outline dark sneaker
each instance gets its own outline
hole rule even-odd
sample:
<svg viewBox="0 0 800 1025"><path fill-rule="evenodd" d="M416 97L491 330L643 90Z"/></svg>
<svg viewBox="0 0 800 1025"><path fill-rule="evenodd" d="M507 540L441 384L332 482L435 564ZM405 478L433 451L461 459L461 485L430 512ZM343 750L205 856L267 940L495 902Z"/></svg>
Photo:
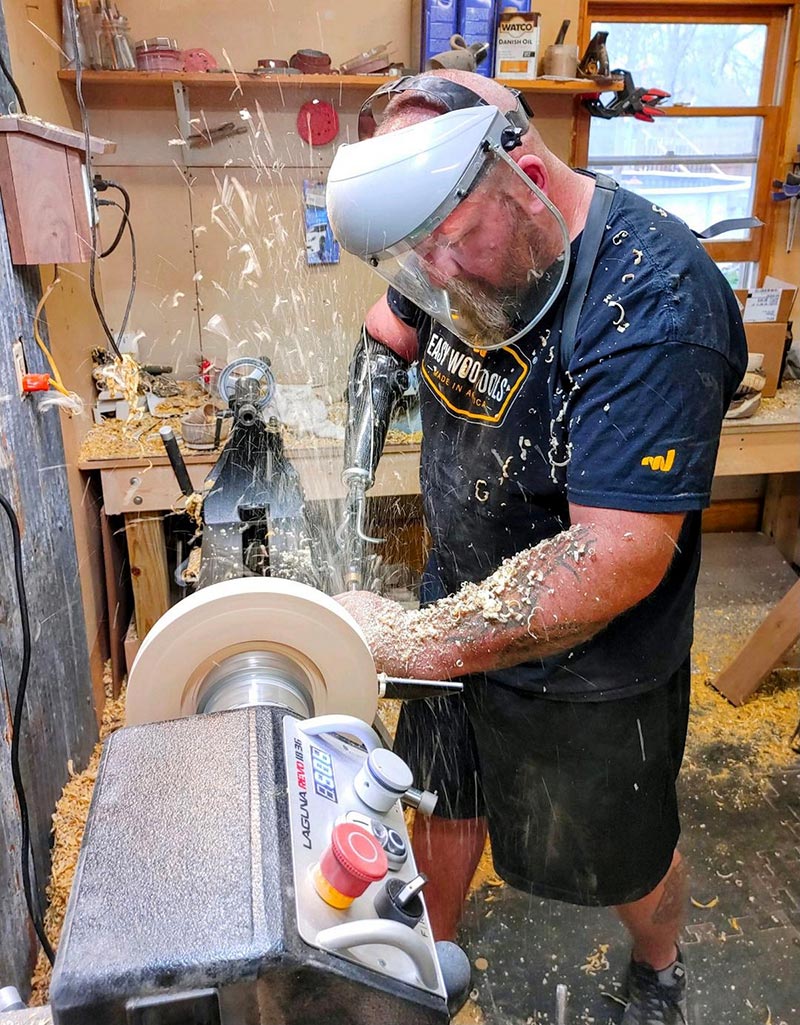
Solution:
<svg viewBox="0 0 800 1025"><path fill-rule="evenodd" d="M688 1015L686 999L686 968L679 951L678 957L672 964L658 972L645 963L631 961L628 976L628 1004L620 1025L688 1025Z"/></svg>

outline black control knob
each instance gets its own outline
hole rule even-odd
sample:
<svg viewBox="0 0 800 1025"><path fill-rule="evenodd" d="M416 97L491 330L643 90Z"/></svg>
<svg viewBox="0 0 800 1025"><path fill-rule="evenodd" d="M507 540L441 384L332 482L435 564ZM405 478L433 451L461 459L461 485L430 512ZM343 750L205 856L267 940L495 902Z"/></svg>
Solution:
<svg viewBox="0 0 800 1025"><path fill-rule="evenodd" d="M420 873L410 881L406 882L397 878L390 878L374 899L374 908L379 917L400 923L413 929L419 922L423 914L424 908L420 893L427 882L427 877Z"/></svg>

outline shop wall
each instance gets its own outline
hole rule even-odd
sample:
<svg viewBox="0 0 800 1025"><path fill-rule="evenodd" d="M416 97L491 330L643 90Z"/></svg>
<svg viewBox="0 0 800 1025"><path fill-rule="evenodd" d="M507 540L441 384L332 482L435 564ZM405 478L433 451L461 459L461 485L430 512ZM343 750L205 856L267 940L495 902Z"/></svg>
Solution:
<svg viewBox="0 0 800 1025"><path fill-rule="evenodd" d="M80 573L76 586L81 588L92 676L97 707L102 704L102 668L107 653L104 628L105 602L97 500L76 465L81 439L90 425L90 410L94 395L89 354L91 347L102 343L102 335L90 305L86 267L78 264L60 267L61 283L52 294L45 311L51 346L66 384L85 399L88 411L81 416L70 417L53 409L41 415L48 417L60 416ZM60 4L52 0L42 0L35 4L14 0L4 0L3 4L13 72L26 103L29 113L58 124L71 125L72 119L64 93L55 75L59 66ZM53 279L52 267L42 267L41 275L44 288Z"/></svg>

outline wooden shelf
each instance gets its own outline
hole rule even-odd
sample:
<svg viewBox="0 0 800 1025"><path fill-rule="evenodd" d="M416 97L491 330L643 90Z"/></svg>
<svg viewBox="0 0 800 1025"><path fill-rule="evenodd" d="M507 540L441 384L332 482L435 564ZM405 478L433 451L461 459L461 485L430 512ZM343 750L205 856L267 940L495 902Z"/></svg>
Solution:
<svg viewBox="0 0 800 1025"><path fill-rule="evenodd" d="M83 71L82 84L87 92L112 94L116 90L133 88L150 91L162 90L171 94L173 83L181 83L190 88L235 90L237 86L276 91L303 88L338 89L350 91L371 90L391 79L381 75L345 75L331 74L309 75L263 75L252 73L199 72ZM502 80L502 84L525 92L564 95L575 95L599 91L592 82L579 80L559 81L537 80ZM71 70L60 70L57 77L64 82L75 83L76 73ZM619 91L621 84L616 84L602 91Z"/></svg>

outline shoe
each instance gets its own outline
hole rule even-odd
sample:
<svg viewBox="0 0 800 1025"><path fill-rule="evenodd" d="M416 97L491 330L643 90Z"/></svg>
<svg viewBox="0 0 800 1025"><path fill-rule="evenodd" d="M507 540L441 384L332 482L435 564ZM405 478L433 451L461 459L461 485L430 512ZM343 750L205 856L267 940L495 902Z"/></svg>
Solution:
<svg viewBox="0 0 800 1025"><path fill-rule="evenodd" d="M686 998L686 968L679 950L677 959L670 965L658 972L645 963L631 961L628 976L628 1003L620 1025L688 1025L688 1014Z"/></svg>

